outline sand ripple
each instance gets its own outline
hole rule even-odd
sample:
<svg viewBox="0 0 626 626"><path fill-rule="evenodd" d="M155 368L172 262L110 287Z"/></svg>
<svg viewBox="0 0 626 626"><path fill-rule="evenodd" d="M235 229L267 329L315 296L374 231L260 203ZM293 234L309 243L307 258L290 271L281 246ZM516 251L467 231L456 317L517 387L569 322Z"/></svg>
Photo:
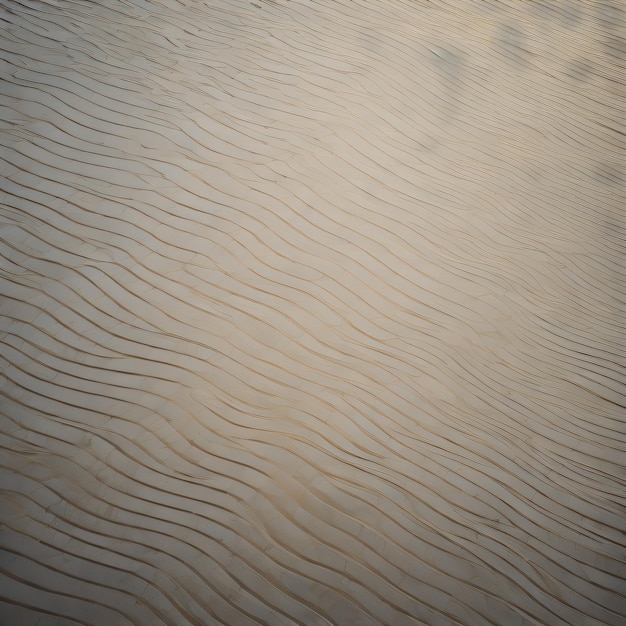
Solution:
<svg viewBox="0 0 626 626"><path fill-rule="evenodd" d="M620 2L545 2L282 0L158 1L12 0L2 3L0 52L1 404L0 622L4 624L272 625L623 624L626 617L626 426L626 141L626 12Z"/></svg>

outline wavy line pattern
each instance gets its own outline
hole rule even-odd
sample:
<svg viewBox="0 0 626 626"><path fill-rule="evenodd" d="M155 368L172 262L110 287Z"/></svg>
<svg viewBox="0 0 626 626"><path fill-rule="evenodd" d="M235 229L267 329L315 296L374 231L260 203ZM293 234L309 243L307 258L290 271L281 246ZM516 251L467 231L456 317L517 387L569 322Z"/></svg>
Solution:
<svg viewBox="0 0 626 626"><path fill-rule="evenodd" d="M397 0L154 0L9 0L0 7L1 264L0 340L2 345L0 620L2 624L276 625L623 624L626 619L626 168L626 11L620 2Z"/></svg>

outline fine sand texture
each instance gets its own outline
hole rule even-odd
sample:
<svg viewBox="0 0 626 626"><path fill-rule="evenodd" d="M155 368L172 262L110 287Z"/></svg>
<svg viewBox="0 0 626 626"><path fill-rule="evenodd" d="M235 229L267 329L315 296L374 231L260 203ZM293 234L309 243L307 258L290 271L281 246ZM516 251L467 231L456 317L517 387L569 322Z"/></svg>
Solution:
<svg viewBox="0 0 626 626"><path fill-rule="evenodd" d="M626 624L626 2L590 0L5 0L0 3L0 359L0 624L4 626L213 626L615 625Z"/></svg>

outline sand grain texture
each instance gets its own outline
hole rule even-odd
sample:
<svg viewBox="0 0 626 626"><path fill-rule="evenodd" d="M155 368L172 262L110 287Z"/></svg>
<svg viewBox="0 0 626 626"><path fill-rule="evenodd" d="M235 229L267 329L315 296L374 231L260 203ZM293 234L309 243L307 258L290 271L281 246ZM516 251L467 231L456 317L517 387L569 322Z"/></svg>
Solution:
<svg viewBox="0 0 626 626"><path fill-rule="evenodd" d="M173 1L7 0L0 5L1 342L0 495L0 624L36 625L434 625L624 624L625 617L626 251L626 10L622 2L514 2L373 0Z"/></svg>

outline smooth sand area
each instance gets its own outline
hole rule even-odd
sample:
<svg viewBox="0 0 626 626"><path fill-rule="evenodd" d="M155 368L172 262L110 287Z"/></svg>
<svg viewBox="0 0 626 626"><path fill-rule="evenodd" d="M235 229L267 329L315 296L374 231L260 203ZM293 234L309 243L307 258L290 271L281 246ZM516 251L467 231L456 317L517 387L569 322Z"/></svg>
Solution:
<svg viewBox="0 0 626 626"><path fill-rule="evenodd" d="M1 416L0 421L0 623L4 626L367 625L623 625L626 614L626 4L600 1L350 0L7 0L0 5Z"/></svg>

